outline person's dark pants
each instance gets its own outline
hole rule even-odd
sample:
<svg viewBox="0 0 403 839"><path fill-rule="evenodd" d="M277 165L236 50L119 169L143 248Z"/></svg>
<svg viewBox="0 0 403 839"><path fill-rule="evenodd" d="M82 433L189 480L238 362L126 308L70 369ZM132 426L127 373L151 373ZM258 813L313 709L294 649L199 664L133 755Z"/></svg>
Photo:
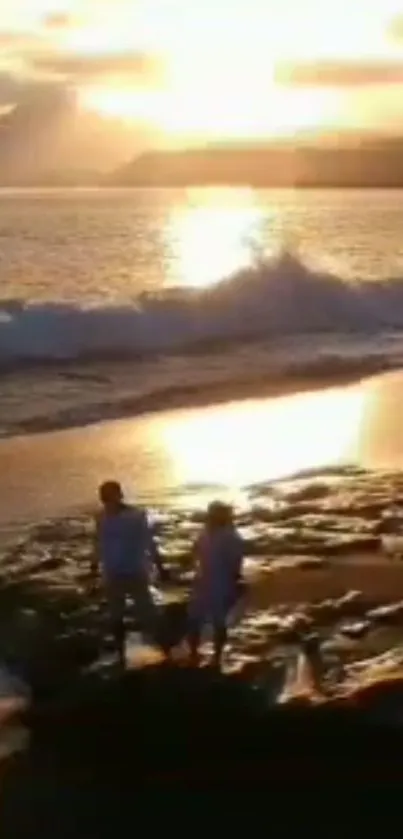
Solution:
<svg viewBox="0 0 403 839"><path fill-rule="evenodd" d="M227 627L225 621L212 620L213 634L214 660L215 666L220 666L224 649L227 641ZM191 659L194 664L198 664L199 650L204 622L199 620L193 619L190 624L188 639L191 655Z"/></svg>
<svg viewBox="0 0 403 839"><path fill-rule="evenodd" d="M202 632L204 627L207 623L211 624L213 631L214 665L220 667L223 653L228 637L228 619L232 609L240 602L245 599L245 593L246 589L244 583L240 582L231 596L213 603L197 597L190 600L188 618L189 622L188 639L193 663L197 664L199 656L199 650Z"/></svg>
<svg viewBox="0 0 403 839"><path fill-rule="evenodd" d="M105 582L106 593L113 632L119 656L123 661L124 657L125 633L124 620L127 596L130 596L134 601L136 613L142 632L150 641L158 643L158 612L151 596L147 576L141 575L108 578ZM160 645L166 654L165 645Z"/></svg>

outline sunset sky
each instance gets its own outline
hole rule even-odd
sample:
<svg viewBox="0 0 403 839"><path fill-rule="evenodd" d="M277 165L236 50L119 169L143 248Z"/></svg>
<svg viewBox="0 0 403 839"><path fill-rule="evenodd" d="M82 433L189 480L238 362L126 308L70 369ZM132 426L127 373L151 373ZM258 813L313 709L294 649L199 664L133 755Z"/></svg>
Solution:
<svg viewBox="0 0 403 839"><path fill-rule="evenodd" d="M4 113L40 89L53 86L76 90L81 108L140 124L168 143L181 144L217 139L260 139L289 133L299 129L361 128L403 131L403 0L306 0L92 0L11 0L0 7L0 107Z"/></svg>

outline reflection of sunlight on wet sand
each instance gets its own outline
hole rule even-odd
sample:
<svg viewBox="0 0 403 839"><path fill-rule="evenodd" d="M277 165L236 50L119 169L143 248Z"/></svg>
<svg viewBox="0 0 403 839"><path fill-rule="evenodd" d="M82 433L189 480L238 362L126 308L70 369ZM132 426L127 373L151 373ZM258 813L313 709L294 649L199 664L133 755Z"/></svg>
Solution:
<svg viewBox="0 0 403 839"><path fill-rule="evenodd" d="M370 379L363 383L362 388L366 398L366 407L357 452L357 458L365 467L385 469L403 469L403 377L401 371Z"/></svg>
<svg viewBox="0 0 403 839"><path fill-rule="evenodd" d="M279 478L300 470L339 462L349 457L356 447L365 408L365 396L359 388L346 388L314 393L304 393L267 401L249 401L174 415L160 428L161 444L171 458L174 482L187 485L198 484L213 484L240 487L250 483Z"/></svg>
<svg viewBox="0 0 403 839"><path fill-rule="evenodd" d="M168 412L91 426L87 428L0 441L0 454L3 467L0 476L1 505L0 512L0 539L3 525L54 515L95 503L97 484L110 476L121 480L129 496L158 506L165 503L206 504L216 492L236 500L243 497L242 486L287 476L299 470L352 461L367 468L403 469L403 377L401 373L369 379L354 386L211 407Z"/></svg>

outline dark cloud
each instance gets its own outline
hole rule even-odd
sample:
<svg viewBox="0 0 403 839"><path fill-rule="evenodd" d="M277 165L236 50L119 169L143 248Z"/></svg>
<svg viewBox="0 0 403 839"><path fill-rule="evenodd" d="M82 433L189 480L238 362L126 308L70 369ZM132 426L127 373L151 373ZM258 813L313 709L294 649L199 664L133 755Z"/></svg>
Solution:
<svg viewBox="0 0 403 839"><path fill-rule="evenodd" d="M98 76L114 75L136 77L141 81L149 83L155 82L161 78L162 72L161 62L148 55L134 52L110 54L82 55L51 52L46 54L40 53L31 57L31 65L34 70L48 73L53 76L62 77L67 80L76 81L91 79Z"/></svg>
<svg viewBox="0 0 403 839"><path fill-rule="evenodd" d="M403 83L403 62L377 63L357 62L316 62L291 65L291 64L279 66L276 77L278 82L295 86L348 87L363 87L377 85L391 85Z"/></svg>

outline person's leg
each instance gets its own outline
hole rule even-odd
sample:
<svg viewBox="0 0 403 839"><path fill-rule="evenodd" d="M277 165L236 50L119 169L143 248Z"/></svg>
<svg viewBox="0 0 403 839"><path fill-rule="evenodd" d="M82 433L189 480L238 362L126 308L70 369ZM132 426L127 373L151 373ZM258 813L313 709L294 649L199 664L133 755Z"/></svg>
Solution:
<svg viewBox="0 0 403 839"><path fill-rule="evenodd" d="M190 662L192 666L197 666L199 662L199 650L201 638L201 633L202 627L200 622L194 618L190 621L190 625L188 635L188 641L190 652Z"/></svg>
<svg viewBox="0 0 403 839"><path fill-rule="evenodd" d="M147 578L139 577L130 581L130 593L134 600L136 612L140 623L141 629L145 636L160 647L166 656L169 652L169 648L159 636L158 628L159 622L159 617L158 612L151 595Z"/></svg>
<svg viewBox="0 0 403 839"><path fill-rule="evenodd" d="M214 622L213 633L214 655L213 659L213 663L215 667L220 668L221 666L223 653L227 640L227 629L225 621L218 620Z"/></svg>
<svg viewBox="0 0 403 839"><path fill-rule="evenodd" d="M118 580L109 580L106 585L106 593L110 618L111 629L114 639L116 648L119 658L120 663L124 664L125 657L124 653L125 647L125 629L124 625L125 603L125 586Z"/></svg>

